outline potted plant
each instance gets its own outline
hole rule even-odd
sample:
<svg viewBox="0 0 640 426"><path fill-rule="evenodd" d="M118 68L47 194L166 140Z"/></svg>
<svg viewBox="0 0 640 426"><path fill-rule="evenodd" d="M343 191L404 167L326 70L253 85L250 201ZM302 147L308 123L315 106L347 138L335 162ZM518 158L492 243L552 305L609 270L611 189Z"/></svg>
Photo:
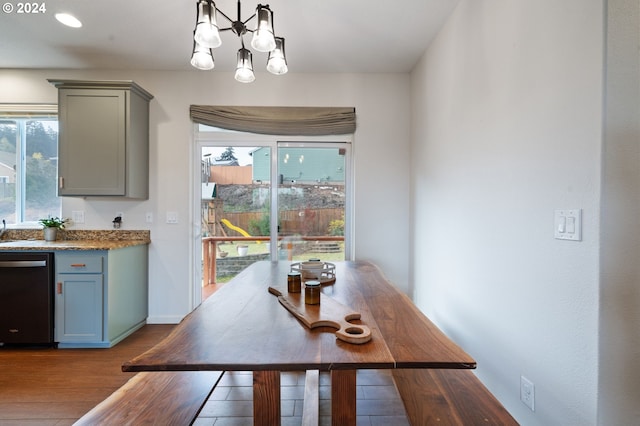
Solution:
<svg viewBox="0 0 640 426"><path fill-rule="evenodd" d="M55 241L57 236L58 229L64 229L68 219L65 219L57 217L51 217L45 218L39 220L39 224L43 225L44 237L45 241Z"/></svg>

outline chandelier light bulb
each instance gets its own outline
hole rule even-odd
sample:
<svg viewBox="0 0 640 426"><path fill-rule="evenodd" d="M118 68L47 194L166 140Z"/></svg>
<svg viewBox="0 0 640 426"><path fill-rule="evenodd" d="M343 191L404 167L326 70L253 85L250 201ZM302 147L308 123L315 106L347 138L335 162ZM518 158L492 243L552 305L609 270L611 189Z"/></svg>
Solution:
<svg viewBox="0 0 640 426"><path fill-rule="evenodd" d="M200 45L207 48L218 48L222 43L217 22L215 3L209 0L199 0L197 6L197 21L194 39Z"/></svg>
<svg viewBox="0 0 640 426"><path fill-rule="evenodd" d="M284 42L284 38L276 37L276 47L269 53L267 65L267 70L273 74L278 75L282 75L287 73L288 69L285 55Z"/></svg>
<svg viewBox="0 0 640 426"><path fill-rule="evenodd" d="M274 35L273 22L273 14L268 6L259 5L257 7L256 17L257 15L257 22L256 27L253 33L253 37L250 45L259 52L269 52L276 48L276 43Z"/></svg>
<svg viewBox="0 0 640 426"><path fill-rule="evenodd" d="M255 76L253 71L252 60L252 53L247 49L243 47L238 51L237 56L237 65L235 75L235 79L239 82L246 83L250 83L255 80Z"/></svg>
<svg viewBox="0 0 640 426"><path fill-rule="evenodd" d="M191 65L198 69L203 70L210 70L214 68L214 62L211 56L201 52L194 52L194 53L191 59Z"/></svg>
<svg viewBox="0 0 640 426"><path fill-rule="evenodd" d="M203 46L194 41L194 47L190 63L196 68L202 70L209 70L214 68L214 64L213 55L211 49Z"/></svg>

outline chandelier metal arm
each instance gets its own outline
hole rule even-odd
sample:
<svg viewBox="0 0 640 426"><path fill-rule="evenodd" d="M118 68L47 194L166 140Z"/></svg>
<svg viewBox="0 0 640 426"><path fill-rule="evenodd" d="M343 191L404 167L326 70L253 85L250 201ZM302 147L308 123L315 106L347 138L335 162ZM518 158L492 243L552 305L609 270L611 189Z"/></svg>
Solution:
<svg viewBox="0 0 640 426"><path fill-rule="evenodd" d="M233 23L235 21L230 18L222 11L221 11L216 5L215 10L223 16L229 23Z"/></svg>
<svg viewBox="0 0 640 426"><path fill-rule="evenodd" d="M256 17L256 13L254 12L249 18L244 21L242 21L241 16L241 4L240 0L239 0L237 4L237 19L235 20L232 19L216 6L215 7L216 11L224 17L229 23L240 22L245 25L255 17Z"/></svg>
<svg viewBox="0 0 640 426"><path fill-rule="evenodd" d="M219 28L220 33L221 32L228 31L232 31L238 35L242 35L236 32L236 27L228 27L224 28ZM244 31L241 33L243 34L247 32L251 33L255 32L255 30L248 28L247 28L245 24ZM239 24L243 24L244 25L243 23L238 22Z"/></svg>
<svg viewBox="0 0 640 426"><path fill-rule="evenodd" d="M256 17L256 13L254 13L254 14L242 23L245 25L255 17ZM251 30L252 32L254 31L252 30Z"/></svg>
<svg viewBox="0 0 640 426"><path fill-rule="evenodd" d="M216 6L215 5L215 10L227 20L231 26L230 27L220 28L219 31L233 31L236 35L241 36L248 32L252 33L255 31L246 27L246 25L258 14L253 13L249 18L242 22L241 15L241 2L242 1L238 0L237 5L237 20L232 19Z"/></svg>

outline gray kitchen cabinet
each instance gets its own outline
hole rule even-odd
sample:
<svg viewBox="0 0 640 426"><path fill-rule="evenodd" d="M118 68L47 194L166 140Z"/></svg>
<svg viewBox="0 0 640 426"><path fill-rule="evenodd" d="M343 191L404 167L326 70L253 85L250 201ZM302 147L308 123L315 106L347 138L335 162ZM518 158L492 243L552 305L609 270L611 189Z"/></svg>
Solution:
<svg viewBox="0 0 640 426"><path fill-rule="evenodd" d="M147 274L148 255L146 245L109 250L55 251L56 273L54 339L60 348L107 348L113 346L144 325L148 315L148 295Z"/></svg>
<svg viewBox="0 0 640 426"><path fill-rule="evenodd" d="M153 96L132 81L99 81L55 80L48 80L58 88L59 139L58 146L58 196L110 196L140 199L148 199L149 174L149 103Z"/></svg>

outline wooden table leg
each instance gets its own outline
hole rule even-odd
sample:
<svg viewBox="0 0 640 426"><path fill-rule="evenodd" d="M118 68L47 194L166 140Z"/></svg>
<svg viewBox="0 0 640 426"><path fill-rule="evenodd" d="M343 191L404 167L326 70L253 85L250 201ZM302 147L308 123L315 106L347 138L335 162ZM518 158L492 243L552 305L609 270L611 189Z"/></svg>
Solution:
<svg viewBox="0 0 640 426"><path fill-rule="evenodd" d="M281 421L281 416L280 375L280 371L253 371L253 408L254 426L279 426Z"/></svg>
<svg viewBox="0 0 640 426"><path fill-rule="evenodd" d="M331 373L331 405L332 409L331 420L333 426L356 426L356 370L333 370Z"/></svg>

